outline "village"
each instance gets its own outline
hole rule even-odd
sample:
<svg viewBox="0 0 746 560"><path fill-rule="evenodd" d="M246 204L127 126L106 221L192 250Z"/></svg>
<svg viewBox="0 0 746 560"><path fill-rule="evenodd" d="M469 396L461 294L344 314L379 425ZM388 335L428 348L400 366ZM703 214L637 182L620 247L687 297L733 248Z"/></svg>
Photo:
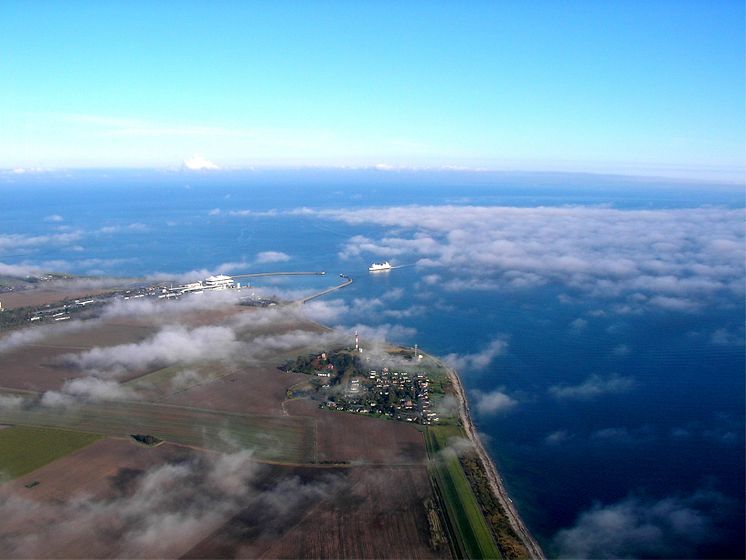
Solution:
<svg viewBox="0 0 746 560"><path fill-rule="evenodd" d="M443 393L442 385L434 382L425 370L412 373L400 368L381 367L376 369L364 369L358 354L347 350L338 350L330 353L323 352L317 355L300 356L283 367L286 372L304 373L312 377L304 385L305 390L294 390L294 396L307 396L321 401L318 408L357 414L366 414L425 425L431 425L441 421L431 401L433 397L437 400Z"/></svg>

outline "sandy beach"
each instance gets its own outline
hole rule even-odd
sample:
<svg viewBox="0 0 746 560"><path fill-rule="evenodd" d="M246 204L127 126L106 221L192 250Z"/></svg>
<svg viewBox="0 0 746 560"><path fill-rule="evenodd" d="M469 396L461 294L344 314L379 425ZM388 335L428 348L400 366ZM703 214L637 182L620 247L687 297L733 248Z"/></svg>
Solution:
<svg viewBox="0 0 746 560"><path fill-rule="evenodd" d="M501 478L493 462L485 450L472 422L465 393L459 377L456 371L449 367L441 364L446 369L451 380L459 403L459 414L465 431L475 447L478 455L483 464L493 492L498 498L511 524L529 553L529 557L533 559L541 559L545 557L539 545L526 527L505 488Z"/></svg>

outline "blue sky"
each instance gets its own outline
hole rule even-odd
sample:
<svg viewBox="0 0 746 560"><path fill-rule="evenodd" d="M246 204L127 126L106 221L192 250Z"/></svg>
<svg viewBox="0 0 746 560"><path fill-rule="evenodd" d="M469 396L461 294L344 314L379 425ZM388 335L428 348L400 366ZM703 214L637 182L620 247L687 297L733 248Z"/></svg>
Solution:
<svg viewBox="0 0 746 560"><path fill-rule="evenodd" d="M5 2L0 3L0 167L176 167L196 154L222 167L277 166L385 166L605 172L738 180L744 173L744 3L724 0L716 2L319 2Z"/></svg>

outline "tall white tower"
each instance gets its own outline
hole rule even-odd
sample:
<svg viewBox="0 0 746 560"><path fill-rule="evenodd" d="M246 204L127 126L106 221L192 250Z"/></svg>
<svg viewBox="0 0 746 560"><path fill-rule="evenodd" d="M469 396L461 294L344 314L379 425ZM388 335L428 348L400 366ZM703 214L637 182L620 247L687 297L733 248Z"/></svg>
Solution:
<svg viewBox="0 0 746 560"><path fill-rule="evenodd" d="M359 351L359 339L358 332L356 329L355 334L355 350L358 351Z"/></svg>

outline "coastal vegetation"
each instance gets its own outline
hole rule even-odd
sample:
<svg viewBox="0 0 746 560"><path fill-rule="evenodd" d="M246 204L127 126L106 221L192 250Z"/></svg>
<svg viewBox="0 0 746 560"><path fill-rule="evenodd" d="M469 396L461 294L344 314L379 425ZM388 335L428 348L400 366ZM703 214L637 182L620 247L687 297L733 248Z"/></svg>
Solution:
<svg viewBox="0 0 746 560"><path fill-rule="evenodd" d="M426 427L425 437L430 461L430 473L437 489L447 520L455 555L460 558L502 558L483 515L482 510L463 470L457 452L447 444L450 437L464 437L463 431L456 427Z"/></svg>
<svg viewBox="0 0 746 560"><path fill-rule="evenodd" d="M509 559L528 558L528 552L510 523L507 514L492 490L481 462L476 452L465 452L460 457L460 463L485 517L490 527L498 547L504 557Z"/></svg>

